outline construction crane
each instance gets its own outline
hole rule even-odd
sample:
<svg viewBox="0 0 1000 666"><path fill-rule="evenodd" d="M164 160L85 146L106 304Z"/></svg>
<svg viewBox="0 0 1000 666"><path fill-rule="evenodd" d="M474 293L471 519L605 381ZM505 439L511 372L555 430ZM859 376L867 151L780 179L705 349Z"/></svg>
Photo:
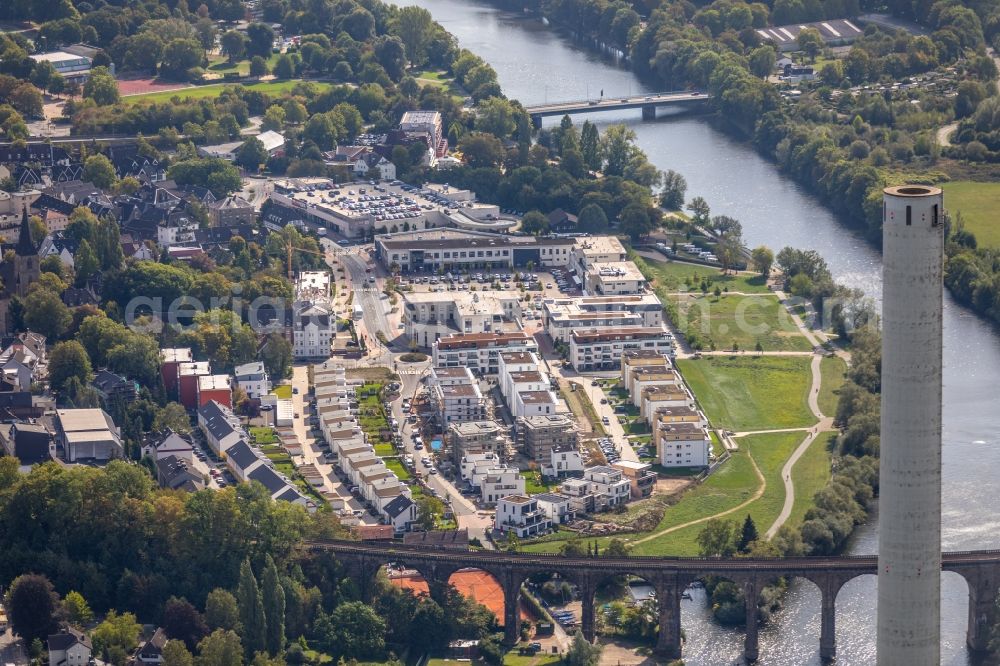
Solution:
<svg viewBox="0 0 1000 666"><path fill-rule="evenodd" d="M325 259L327 255L326 251L319 252L299 247L295 247L290 239L286 239L287 264L288 281L293 282L293 278L292 257L293 251L298 252L307 253L323 257Z"/></svg>

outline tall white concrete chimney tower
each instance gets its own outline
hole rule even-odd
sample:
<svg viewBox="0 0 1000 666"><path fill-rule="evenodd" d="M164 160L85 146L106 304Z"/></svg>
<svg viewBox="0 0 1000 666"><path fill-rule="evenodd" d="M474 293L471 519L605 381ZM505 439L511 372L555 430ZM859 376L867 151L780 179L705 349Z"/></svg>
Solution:
<svg viewBox="0 0 1000 666"><path fill-rule="evenodd" d="M884 189L883 234L883 286L881 412L877 634L877 662L879 666L934 666L940 662L941 478L942 474L942 304L944 227L942 190L930 186L906 185Z"/></svg>

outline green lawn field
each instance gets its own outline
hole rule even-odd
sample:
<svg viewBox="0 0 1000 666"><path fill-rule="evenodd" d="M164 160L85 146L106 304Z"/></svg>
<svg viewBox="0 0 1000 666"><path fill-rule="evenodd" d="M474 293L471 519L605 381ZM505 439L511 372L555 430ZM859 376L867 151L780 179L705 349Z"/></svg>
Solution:
<svg viewBox="0 0 1000 666"><path fill-rule="evenodd" d="M745 437L739 440L742 451L740 455L744 458L748 454L752 456L765 479L766 485L762 495L746 507L722 518L742 524L747 514L752 517L760 535L764 534L778 516L785 500L785 491L781 476L781 469L791 454L804 438L804 433L772 433ZM657 554L676 556L694 556L698 554L697 538L705 523L698 523L635 546L633 553L646 555ZM750 468L752 483L750 492L739 492L726 508L739 505L752 495L759 485ZM719 511L707 511L702 515L711 515ZM702 487L711 484L711 477ZM726 470L724 466L716 475ZM809 496L810 501L815 490ZM677 506L684 504L684 499ZM688 495L696 494L697 490Z"/></svg>
<svg viewBox="0 0 1000 666"><path fill-rule="evenodd" d="M847 367L845 361L838 357L824 357L821 362L821 386L818 401L821 412L827 416L835 416L840 388L844 385Z"/></svg>
<svg viewBox="0 0 1000 666"><path fill-rule="evenodd" d="M675 323L680 329L696 334L706 349L714 342L717 349L732 349L734 342L740 350L754 351L758 342L764 351L810 351L811 345L799 331L776 296L770 295L751 296L722 294L719 298L710 294L706 296L684 296L672 297L677 305L678 319Z"/></svg>
<svg viewBox="0 0 1000 666"><path fill-rule="evenodd" d="M716 285L721 289L727 289L732 292L757 293L768 293L766 282L761 276L748 274L723 274L721 270L703 266L667 261L657 261L630 253L630 258L649 276L653 277L657 286L663 286L668 292L679 291L700 291L700 283L704 278L710 282L709 291L713 290Z"/></svg>
<svg viewBox="0 0 1000 666"><path fill-rule="evenodd" d="M200 85L182 89L127 96L122 99L127 103L132 104L147 102L154 102L161 103L170 101L175 97L182 99L204 99L218 96L228 87L232 87L237 84L221 84ZM246 88L260 92L275 95L290 91L304 81L298 80L288 80L241 84ZM332 84L319 82L304 82L323 90L328 89Z"/></svg>
<svg viewBox="0 0 1000 666"><path fill-rule="evenodd" d="M217 74L238 73L242 76L246 76L249 74L250 60L246 59L241 60L231 64L226 56L217 54L212 54L208 56L209 64L207 70L212 73ZM272 70L281 54L271 54L267 59L268 72Z"/></svg>
<svg viewBox="0 0 1000 666"><path fill-rule="evenodd" d="M806 513L813 505L813 498L818 491L825 487L831 475L830 460L830 454L827 447L829 440L835 433L822 433L797 462L792 470L792 478L795 489L795 496L792 511L787 524L794 527L802 522Z"/></svg>
<svg viewBox="0 0 1000 666"><path fill-rule="evenodd" d="M676 364L713 425L737 431L807 427L817 422L806 404L811 383L810 359L806 357L757 357L748 353L735 357L708 357L678 360Z"/></svg>
<svg viewBox="0 0 1000 666"><path fill-rule="evenodd" d="M1000 183L993 182L955 181L941 184L945 195L946 207L953 219L959 213L966 229L975 235L979 246L996 248L1000 247L1000 218L996 215L1000 207Z"/></svg>

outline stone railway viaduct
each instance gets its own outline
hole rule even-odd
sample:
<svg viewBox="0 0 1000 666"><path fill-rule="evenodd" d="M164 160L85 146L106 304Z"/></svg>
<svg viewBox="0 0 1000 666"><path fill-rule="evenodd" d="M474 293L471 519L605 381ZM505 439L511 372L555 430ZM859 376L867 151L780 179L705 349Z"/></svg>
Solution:
<svg viewBox="0 0 1000 666"><path fill-rule="evenodd" d="M505 637L508 644L515 644L520 634L519 602L522 585L529 576L541 573L555 573L577 587L582 603L581 628L586 639L595 639L595 593L599 585L611 577L630 575L643 579L655 588L659 615L659 628L656 651L667 658L681 658L682 644L680 614L681 594L690 583L709 575L721 576L741 586L746 596L746 634L743 653L750 663L758 658L757 598L762 587L778 577L803 578L812 582L821 592L820 656L827 661L835 659L835 606L838 592L846 582L862 575L877 574L877 556L806 557L765 559L738 558L734 559L637 557L617 558L575 558L553 555L431 549L398 545L329 540L306 543L308 551L332 553L358 583L366 598L370 596L376 573L387 563L401 564L422 574L433 592L436 586L446 585L452 574L461 569L474 568L490 573L503 588L505 603ZM989 637L989 620L1000 582L1000 550L944 553L941 570L957 573L967 581L969 593L967 645L973 651L985 651Z"/></svg>

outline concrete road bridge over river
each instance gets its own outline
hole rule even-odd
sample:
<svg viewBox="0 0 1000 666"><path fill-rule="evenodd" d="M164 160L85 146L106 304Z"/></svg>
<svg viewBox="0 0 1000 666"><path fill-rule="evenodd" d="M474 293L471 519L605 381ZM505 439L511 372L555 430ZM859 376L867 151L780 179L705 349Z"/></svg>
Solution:
<svg viewBox="0 0 1000 666"><path fill-rule="evenodd" d="M333 554L357 582L366 598L371 594L375 576L385 564L396 563L417 571L425 578L432 593L446 585L451 575L461 569L474 568L490 573L503 588L505 604L505 638L512 645L520 638L519 604L522 585L531 576L542 573L555 573L577 587L582 601L581 629L589 641L595 638L595 593L599 585L613 576L636 576L654 586L660 615L656 652L668 658L680 658L682 650L680 603L683 591L693 582L708 575L720 576L739 585L745 593L747 624L744 653L748 662L758 659L757 598L762 587L778 577L802 578L812 582L821 592L821 620L820 653L824 660L833 660L836 654L835 610L837 594L845 583L861 575L877 574L877 556L853 556L752 559L634 557L618 558L577 558L542 554L432 549L392 544L329 540L307 542L306 550ZM1000 550L944 553L941 570L957 573L967 581L969 592L967 644L972 651L985 651L990 633L989 619L1000 582Z"/></svg>
<svg viewBox="0 0 1000 666"><path fill-rule="evenodd" d="M643 119L650 120L655 118L656 108L669 106L699 109L705 106L711 96L701 91L693 90L677 91L645 94L619 98L606 98L548 103L524 107L531 119L534 126L540 129L543 117L559 116L637 108L642 110Z"/></svg>

